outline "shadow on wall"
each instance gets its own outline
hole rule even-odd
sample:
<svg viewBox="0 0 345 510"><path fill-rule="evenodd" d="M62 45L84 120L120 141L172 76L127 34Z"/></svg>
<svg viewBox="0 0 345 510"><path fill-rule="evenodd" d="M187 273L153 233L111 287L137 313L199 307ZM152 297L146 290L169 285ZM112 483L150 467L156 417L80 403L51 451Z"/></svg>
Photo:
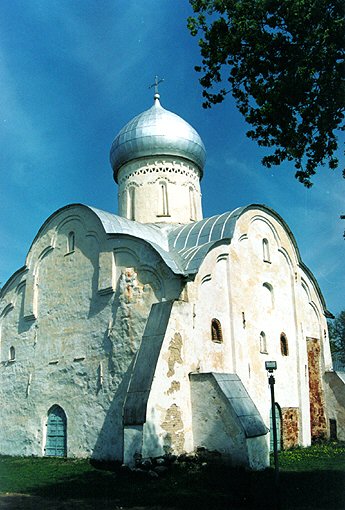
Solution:
<svg viewBox="0 0 345 510"><path fill-rule="evenodd" d="M31 320L28 320L24 318L25 313L24 309L25 295L25 287L23 286L20 290L20 308L18 326L18 334L24 333L30 330L30 329L34 324L35 326L35 321ZM18 298L19 300L19 296L18 294Z"/></svg>
<svg viewBox="0 0 345 510"><path fill-rule="evenodd" d="M122 462L123 456L123 445L124 441L123 432L123 408L129 382L133 369L134 359L133 359L126 372L121 378L121 381L109 406L101 429L98 436L91 458L97 460L119 461ZM101 387L99 391L103 391Z"/></svg>
<svg viewBox="0 0 345 510"><path fill-rule="evenodd" d="M99 276L99 256L97 253L97 257L91 257L87 251L83 252L85 257L88 257L93 266L92 285L92 298L90 301L90 306L88 316L89 319L93 317L98 315L102 310L106 308L110 301L115 298L116 300L119 296L119 292L117 288L116 295L111 291L108 293L103 294L98 291L99 282L98 284Z"/></svg>
<svg viewBox="0 0 345 510"><path fill-rule="evenodd" d="M330 439L337 439L341 441L345 441L345 373L341 374L340 372L326 372L324 376L324 380L326 384L326 398L327 412L329 420L329 429ZM336 428L332 430L332 425Z"/></svg>
<svg viewBox="0 0 345 510"><path fill-rule="evenodd" d="M325 381L333 392L335 398L339 406L345 408L345 385L344 381L340 378L338 374L334 372L326 372L325 375Z"/></svg>
<svg viewBox="0 0 345 510"><path fill-rule="evenodd" d="M133 465L144 458L157 457L172 453L172 442L169 434L164 438L164 447L160 442L154 423L147 422L143 424L124 427L123 420L123 408L125 401L130 378L133 370L134 358L124 375L108 410L91 456L92 460L109 461L118 461L122 463L124 458L124 428L133 430L136 434L127 435L127 440L126 449L133 459ZM141 439L138 442L138 433ZM133 445L131 442L132 437Z"/></svg>
<svg viewBox="0 0 345 510"><path fill-rule="evenodd" d="M104 332L103 341L103 352L107 355L108 359L108 370L110 375L114 376L115 372L114 353L114 342L111 337L110 330L113 324L109 324L108 329ZM113 321L116 321L118 311L120 306L119 295L119 291L117 290L114 296L112 307L112 313ZM99 381L97 391L97 395L102 388L101 381L102 376L99 373Z"/></svg>
<svg viewBox="0 0 345 510"><path fill-rule="evenodd" d="M143 452L143 458L148 457L159 457L167 455L173 454L173 442L172 435L169 433L159 434L156 428L155 424L157 420L155 417L155 411L154 409L148 421L144 425L144 434L143 441L144 439Z"/></svg>

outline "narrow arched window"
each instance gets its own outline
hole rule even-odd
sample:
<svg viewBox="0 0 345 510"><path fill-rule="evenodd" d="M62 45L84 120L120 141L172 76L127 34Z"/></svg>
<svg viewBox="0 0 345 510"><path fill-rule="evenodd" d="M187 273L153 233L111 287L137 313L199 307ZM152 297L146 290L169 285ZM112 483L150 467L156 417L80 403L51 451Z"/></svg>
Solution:
<svg viewBox="0 0 345 510"><path fill-rule="evenodd" d="M281 354L284 356L288 356L289 353L288 348L288 341L286 336L285 333L282 333L280 336L280 342Z"/></svg>
<svg viewBox="0 0 345 510"><path fill-rule="evenodd" d="M15 347L13 346L11 346L9 352L9 360L11 361L15 361Z"/></svg>
<svg viewBox="0 0 345 510"><path fill-rule="evenodd" d="M265 237L262 241L263 256L263 260L266 262L270 262L270 255L269 242Z"/></svg>
<svg viewBox="0 0 345 510"><path fill-rule="evenodd" d="M221 343L223 342L223 338L221 324L219 320L217 319L212 319L211 326L211 335L212 341L216 342L217 343Z"/></svg>
<svg viewBox="0 0 345 510"><path fill-rule="evenodd" d="M261 331L260 336L260 352L266 354L268 353L267 348L267 341L265 332Z"/></svg>
<svg viewBox="0 0 345 510"><path fill-rule="evenodd" d="M266 282L264 283L263 284L263 304L266 305L267 309L270 310L274 308L274 296L273 289L272 285Z"/></svg>
<svg viewBox="0 0 345 510"><path fill-rule="evenodd" d="M168 216L169 214L168 202L167 183L163 181L164 182L160 182L161 203L161 215L164 216Z"/></svg>
<svg viewBox="0 0 345 510"><path fill-rule="evenodd" d="M127 218L131 220L135 220L135 188L134 186L130 186L127 193Z"/></svg>
<svg viewBox="0 0 345 510"><path fill-rule="evenodd" d="M195 196L195 192L192 186L190 186L189 188L189 192L190 210L190 219L193 221L197 220L196 219L196 209Z"/></svg>
<svg viewBox="0 0 345 510"><path fill-rule="evenodd" d="M75 234L72 230L68 235L68 247L67 245L68 253L69 253L73 252L75 249Z"/></svg>

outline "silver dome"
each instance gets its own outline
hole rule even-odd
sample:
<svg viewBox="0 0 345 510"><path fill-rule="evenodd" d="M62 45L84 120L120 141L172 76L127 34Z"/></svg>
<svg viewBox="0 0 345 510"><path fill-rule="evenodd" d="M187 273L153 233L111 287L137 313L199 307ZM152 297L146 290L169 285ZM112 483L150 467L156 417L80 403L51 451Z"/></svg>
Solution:
<svg viewBox="0 0 345 510"><path fill-rule="evenodd" d="M160 104L158 94L156 94L154 104L151 108L136 116L122 128L114 140L110 152L110 159L116 182L119 169L127 162L143 157L152 156L179 156L191 161L196 164L200 171L202 176L206 155L205 147L200 137L194 128L177 115L164 109Z"/></svg>

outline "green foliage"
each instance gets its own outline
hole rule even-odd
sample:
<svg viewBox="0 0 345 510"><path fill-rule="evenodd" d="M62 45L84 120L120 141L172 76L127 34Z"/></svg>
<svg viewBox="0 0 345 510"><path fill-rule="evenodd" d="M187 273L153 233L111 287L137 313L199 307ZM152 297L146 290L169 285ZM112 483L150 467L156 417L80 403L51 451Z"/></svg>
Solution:
<svg viewBox="0 0 345 510"><path fill-rule="evenodd" d="M328 321L328 324L330 343L332 353L336 354L338 359L345 364L345 309L338 314L338 316L332 321Z"/></svg>
<svg viewBox="0 0 345 510"><path fill-rule="evenodd" d="M31 503L37 502L36 506L30 506L30 498L26 502L27 506L21 508L67 508L100 508L141 507L197 510L254 509L274 508L273 495L274 472L272 468L257 472L253 472L238 468L231 468L217 463L209 462L195 464L189 461L172 464L167 472L158 478L151 478L148 474L125 471L114 465L100 463L93 465L86 459L82 460L53 458L34 458L0 457L0 494L13 493L29 494L35 498ZM327 443L306 448L297 448L279 453L282 510L287 509L299 510L328 508L334 510L344 508L343 490L345 479L345 446L339 443ZM16 500L12 498L13 508L19 508L15 506Z"/></svg>
<svg viewBox="0 0 345 510"><path fill-rule="evenodd" d="M223 101L227 94L231 92L238 108L252 128L246 134L261 146L270 148L275 151L263 158L263 163L267 168L285 161L293 161L297 170L295 177L307 187L312 185L311 178L316 172L317 166L327 163L330 169L338 167L338 160L335 155L338 145L335 132L341 125L344 115L345 90L344 77L344 52L345 32L344 5L343 0L189 0L196 15L188 18L188 28L194 37L200 30L203 36L199 41L203 65L194 68L204 74L199 80L203 88L204 105L205 109Z"/></svg>
<svg viewBox="0 0 345 510"><path fill-rule="evenodd" d="M319 470L345 470L345 445L337 442L324 442L326 443L316 444L306 448L299 447L280 452L279 457L280 468L285 471L298 471Z"/></svg>

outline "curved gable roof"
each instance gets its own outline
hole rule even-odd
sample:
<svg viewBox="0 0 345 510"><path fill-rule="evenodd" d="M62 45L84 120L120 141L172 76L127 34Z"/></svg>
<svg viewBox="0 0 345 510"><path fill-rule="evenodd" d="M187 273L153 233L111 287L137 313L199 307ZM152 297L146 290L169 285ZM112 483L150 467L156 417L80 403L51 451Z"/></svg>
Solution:
<svg viewBox="0 0 345 510"><path fill-rule="evenodd" d="M272 209L264 205L254 204L238 208L233 211L210 217L203 220L178 227L154 224L142 224L93 207L78 203L64 206L52 214L44 223L37 233L29 251L48 223L59 214L70 209L78 207L84 208L96 215L107 235L128 236L147 242L161 257L168 267L176 274L193 277L197 274L204 259L211 250L220 244L230 244L235 230L237 220L246 212L253 209L261 210L272 216L281 224L288 235L294 247L299 264L312 281L319 295L327 317L326 306L318 284L312 273L302 261L296 241L286 222ZM3 291L12 278L4 285Z"/></svg>
<svg viewBox="0 0 345 510"><path fill-rule="evenodd" d="M58 215L70 209L79 208L86 209L96 215L102 226L106 235L125 235L145 241L156 251L160 254L162 258L169 268L176 274L185 274L184 269L179 262L179 258L174 256L174 254L169 253L168 239L163 229L154 224L142 224L96 208L84 204L77 203L67 205L54 212L44 223L39 230L31 246L29 251L46 226Z"/></svg>
<svg viewBox="0 0 345 510"><path fill-rule="evenodd" d="M174 253L169 253L169 246L167 237L164 231L156 225L152 224L142 224L89 206L84 206L94 212L102 223L105 233L111 235L126 235L146 241L150 245L157 251L170 269L176 274L185 274L184 268L180 265L179 257L174 256Z"/></svg>
<svg viewBox="0 0 345 510"><path fill-rule="evenodd" d="M182 260L186 272L194 274L197 272L204 258L210 250L221 242L229 244L231 241L237 220L245 208L242 207L229 212L218 215L193 223L179 227L170 232L169 239L170 250L177 253Z"/></svg>
<svg viewBox="0 0 345 510"><path fill-rule="evenodd" d="M205 219L201 221L176 228L169 233L169 244L171 252L176 252L182 261L185 272L189 275L195 275L198 271L202 262L206 256L212 249L220 244L230 244L233 236L237 220L247 211L255 209L263 211L274 217L282 226L288 235L295 250L297 259L300 266L313 283L318 294L325 312L326 317L332 317L332 314L326 309L326 305L322 294L318 284L313 274L310 270L303 262L294 236L288 225L278 213L272 209L262 204L251 204L251 205L240 207L231 212L228 212Z"/></svg>

